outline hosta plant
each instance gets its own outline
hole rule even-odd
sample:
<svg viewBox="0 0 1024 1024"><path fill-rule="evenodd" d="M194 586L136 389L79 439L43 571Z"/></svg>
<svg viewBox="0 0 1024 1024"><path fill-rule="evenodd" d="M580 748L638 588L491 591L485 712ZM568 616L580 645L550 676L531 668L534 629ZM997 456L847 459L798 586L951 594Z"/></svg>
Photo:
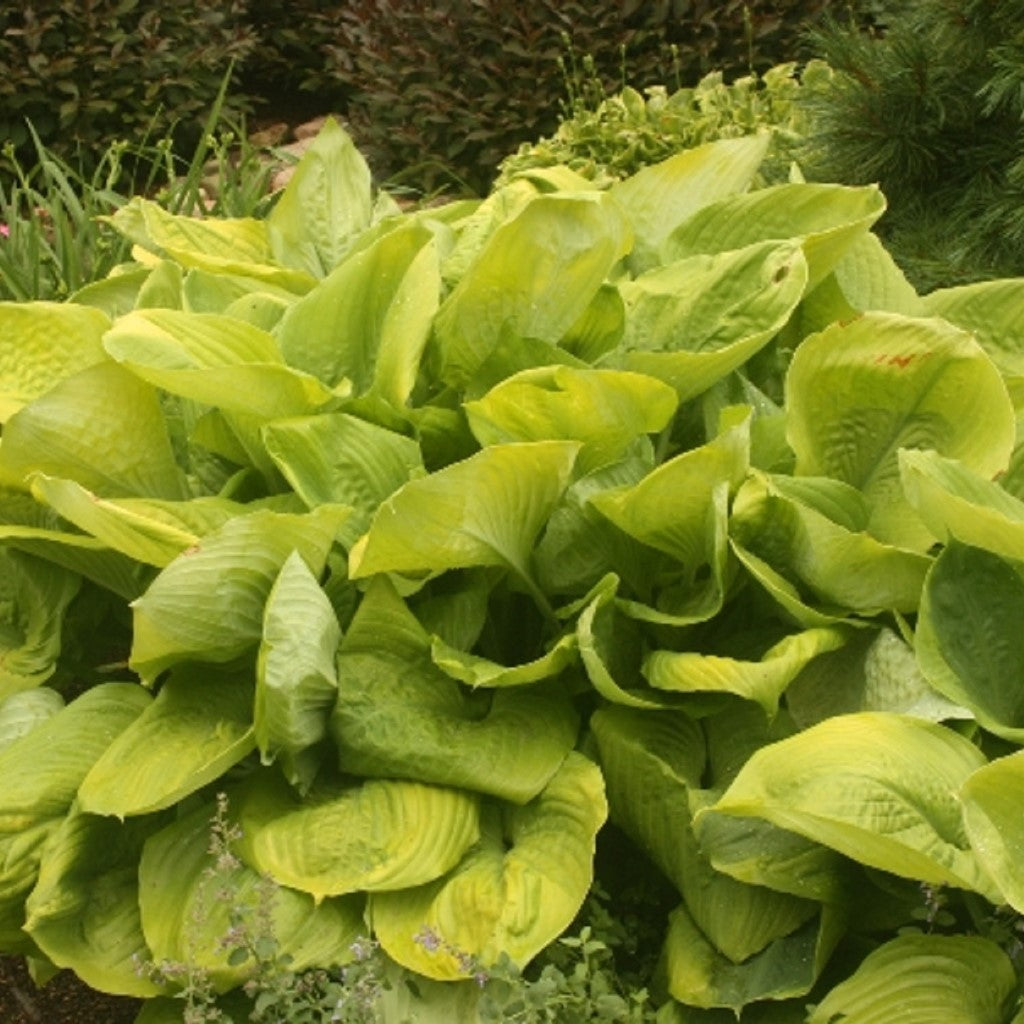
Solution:
<svg viewBox="0 0 1024 1024"><path fill-rule="evenodd" d="M373 188L365 163L339 128L329 123L267 219L189 219L137 198L112 219L134 246L135 262L63 302L0 305L0 534L4 592L0 703L0 946L77 973L94 988L150 998L143 1021L181 1019L173 978L137 964L186 963L228 1001L253 964L229 953L232 913L274 884L266 926L290 971L333 967L368 933L415 984L402 1011L419 1021L477 1020L480 990L465 967L527 966L572 923L594 878L595 852L610 834L629 874L660 876L675 899L656 923L664 945L653 989L666 1024L893 1019L1008 1022L1020 1018L1013 915L1024 911L1020 873L1024 644L1024 488L1018 439L1024 282L1004 281L917 296L870 231L886 205L877 188L794 183L751 189L768 144L763 134L703 144L600 190L563 166L526 174L482 201L404 212ZM208 832L224 792L235 838L212 906L208 897Z"/></svg>

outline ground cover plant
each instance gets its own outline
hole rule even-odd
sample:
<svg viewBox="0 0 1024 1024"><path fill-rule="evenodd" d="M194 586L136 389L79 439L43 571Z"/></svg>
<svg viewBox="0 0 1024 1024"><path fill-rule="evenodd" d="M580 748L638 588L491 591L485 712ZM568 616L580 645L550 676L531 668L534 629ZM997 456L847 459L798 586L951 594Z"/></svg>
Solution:
<svg viewBox="0 0 1024 1024"><path fill-rule="evenodd" d="M916 295L870 230L886 206L879 189L798 182L751 189L770 141L767 133L707 143L601 189L564 166L530 171L483 200L404 212L380 192L347 135L329 123L267 218L186 218L139 197L112 215L136 260L63 302L0 303L0 553L4 591L0 640L0 949L74 971L95 989L144 997L143 1024L182 1019L182 992L199 977L225 1013L267 956L295 974L344 967L369 939L403 979L393 1020L484 1020L495 994L472 975L534 964L575 921L612 841L619 871L657 876L673 898L647 915L662 950L648 981L660 1024L881 1022L905 1004L905 1021L1020 1022L1021 831L1024 491L1018 433L1024 281L1008 280ZM262 908L271 948L239 944L237 907ZM211 819L222 837L216 900L209 895ZM610 889L612 916L629 907Z"/></svg>

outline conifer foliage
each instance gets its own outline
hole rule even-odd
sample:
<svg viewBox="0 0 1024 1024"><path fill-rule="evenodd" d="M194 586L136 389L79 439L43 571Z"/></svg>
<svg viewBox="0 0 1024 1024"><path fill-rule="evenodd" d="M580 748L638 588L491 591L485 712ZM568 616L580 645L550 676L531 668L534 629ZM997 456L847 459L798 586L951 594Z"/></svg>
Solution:
<svg viewBox="0 0 1024 1024"><path fill-rule="evenodd" d="M810 154L804 159L808 172L818 179L858 184L879 182L891 208L880 227L896 257L920 290L984 278L1024 274L1024 0L912 0L885 6L881 24L867 34L854 24L828 23L814 34L815 49L836 69L834 88L814 92Z"/></svg>

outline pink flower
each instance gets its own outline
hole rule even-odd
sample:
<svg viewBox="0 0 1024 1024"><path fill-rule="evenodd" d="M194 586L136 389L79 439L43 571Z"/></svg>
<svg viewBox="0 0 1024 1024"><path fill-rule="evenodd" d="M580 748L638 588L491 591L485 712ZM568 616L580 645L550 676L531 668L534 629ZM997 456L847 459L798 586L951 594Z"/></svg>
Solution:
<svg viewBox="0 0 1024 1024"><path fill-rule="evenodd" d="M9 237L10 233L10 227L5 223L0 223L0 236Z"/></svg>

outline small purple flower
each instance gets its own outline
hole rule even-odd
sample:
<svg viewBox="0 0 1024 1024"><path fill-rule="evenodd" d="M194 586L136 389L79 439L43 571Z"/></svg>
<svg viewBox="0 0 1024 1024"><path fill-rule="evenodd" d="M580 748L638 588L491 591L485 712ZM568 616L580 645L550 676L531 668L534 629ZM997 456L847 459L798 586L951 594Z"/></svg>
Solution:
<svg viewBox="0 0 1024 1024"><path fill-rule="evenodd" d="M439 951L442 945L442 941L441 936L434 931L428 926L423 926L413 938L414 942L421 946L425 951L433 953Z"/></svg>

